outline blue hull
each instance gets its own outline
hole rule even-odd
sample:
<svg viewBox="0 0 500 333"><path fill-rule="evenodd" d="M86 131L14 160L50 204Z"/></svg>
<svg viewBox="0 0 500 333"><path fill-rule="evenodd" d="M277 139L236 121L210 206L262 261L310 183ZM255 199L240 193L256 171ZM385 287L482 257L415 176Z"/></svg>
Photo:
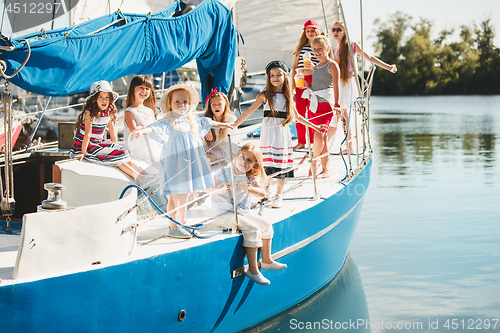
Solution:
<svg viewBox="0 0 500 333"><path fill-rule="evenodd" d="M120 265L74 274L31 282L4 286L0 285L0 307L2 332L186 332L234 332L259 323L285 310L311 295L327 283L342 269L361 209L363 197L369 183L371 166L371 160L363 171L340 192L324 200L310 209L274 224L273 254L292 247L292 252L278 259L289 267L282 271L266 271L264 275L270 279L271 285L265 287L257 285L242 276L232 279L232 271L244 265L244 253L241 245L242 237L233 237L180 251L161 255ZM186 315L183 321L178 322L178 315L183 309Z"/></svg>

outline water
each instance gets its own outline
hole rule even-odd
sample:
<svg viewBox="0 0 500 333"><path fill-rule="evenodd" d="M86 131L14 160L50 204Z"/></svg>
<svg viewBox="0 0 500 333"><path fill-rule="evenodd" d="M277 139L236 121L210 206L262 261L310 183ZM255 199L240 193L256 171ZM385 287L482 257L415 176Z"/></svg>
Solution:
<svg viewBox="0 0 500 333"><path fill-rule="evenodd" d="M500 332L500 156L496 148L500 143L500 96L435 97L373 97L371 105L371 127L374 150L372 181L366 195L360 220L350 248L351 259L348 263L346 273L308 304L300 307L263 328L263 332L290 331L322 332L332 330L355 332L470 332L475 329L484 332ZM304 329L299 328L298 322L303 322ZM314 322L321 322L314 330Z"/></svg>

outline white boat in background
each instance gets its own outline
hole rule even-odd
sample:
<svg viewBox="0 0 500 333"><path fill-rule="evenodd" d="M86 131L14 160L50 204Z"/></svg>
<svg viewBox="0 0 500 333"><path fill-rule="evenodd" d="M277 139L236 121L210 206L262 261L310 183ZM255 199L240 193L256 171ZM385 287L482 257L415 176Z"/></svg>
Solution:
<svg viewBox="0 0 500 333"><path fill-rule="evenodd" d="M137 186L117 168L64 159L55 163L51 179L66 189L51 184L52 196L35 212L24 214L21 223L2 223L0 230L0 308L2 329L9 332L22 331L50 332L61 331L106 332L233 332L249 328L277 315L317 292L342 271L362 206L364 195L370 180L372 154L369 137L368 106L372 76L368 76L363 98L352 104L352 126L357 155L337 155L346 139L340 133L333 139L330 160L330 178L320 179L308 176L311 159L307 151L294 152L294 164L296 177L287 181L282 209L266 209L262 203L254 202L254 209L273 222L274 234L272 245L273 258L289 265L286 270L265 272L272 283L268 286L260 286L245 278L247 264L241 244L243 236L236 232L220 230L213 224L210 201L188 210L188 222L195 237L186 241L166 237L169 222L158 207L154 214L144 197L151 194L136 190ZM185 19L195 18L197 25L208 5L218 12L223 10L215 0L207 0L185 15ZM256 124L231 135L232 142L240 145L255 140L246 134L258 128ZM298 17L300 11L293 7L298 25L315 16ZM236 2L235 13L252 2ZM49 209L56 206L62 207L60 192L68 207L59 209ZM176 17L164 20L170 24L178 21ZM321 7L321 1L316 1L315 14ZM283 59L272 53L268 59ZM267 32L272 28L265 25L261 28ZM263 14L265 6L256 11ZM247 38L246 45L251 50L251 45ZM233 24L231 19L223 25ZM176 8L174 3L167 11ZM61 153L56 148L52 153Z"/></svg>

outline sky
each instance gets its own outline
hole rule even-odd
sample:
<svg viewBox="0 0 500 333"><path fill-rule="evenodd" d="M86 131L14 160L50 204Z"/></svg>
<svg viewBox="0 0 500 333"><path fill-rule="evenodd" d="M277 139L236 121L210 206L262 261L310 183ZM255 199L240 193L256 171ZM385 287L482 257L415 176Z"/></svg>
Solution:
<svg viewBox="0 0 500 333"><path fill-rule="evenodd" d="M374 54L374 49L373 45L376 39L373 22L378 18L383 22L387 22L390 15L398 11L402 12L413 17L412 23L416 23L422 18L433 21L432 38L437 38L439 32L445 29L450 30L455 29L454 39L458 40L459 26L464 24L472 27L473 21L477 24L486 19L490 18L491 22L495 29L495 38L494 43L496 47L500 47L500 0L476 0L472 1L458 0L421 0L417 1L403 0L363 0L363 25L365 49L368 53ZM343 7L351 39L360 42L360 0L340 0Z"/></svg>

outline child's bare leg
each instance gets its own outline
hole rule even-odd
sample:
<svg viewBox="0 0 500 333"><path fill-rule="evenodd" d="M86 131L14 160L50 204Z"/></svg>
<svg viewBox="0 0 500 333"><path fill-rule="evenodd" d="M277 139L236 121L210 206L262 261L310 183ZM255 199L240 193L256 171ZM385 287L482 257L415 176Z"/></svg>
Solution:
<svg viewBox="0 0 500 333"><path fill-rule="evenodd" d="M275 193L279 195L282 194L284 186L286 180L285 178L281 179L277 178L277 193Z"/></svg>
<svg viewBox="0 0 500 333"><path fill-rule="evenodd" d="M147 175L147 172L146 172L140 167L136 164L131 161L130 161L126 163L128 164L128 165L137 172L143 175Z"/></svg>
<svg viewBox="0 0 500 333"><path fill-rule="evenodd" d="M174 204L177 209L177 213L178 221L182 224L186 224L186 215L187 209L186 202L187 204L188 193L184 193L186 194L172 194L172 199L173 197Z"/></svg>
<svg viewBox="0 0 500 333"><path fill-rule="evenodd" d="M249 270L252 274L257 275L259 272L258 266L257 264L258 248L254 247L255 248L245 247L245 249L249 266Z"/></svg>
<svg viewBox="0 0 500 333"><path fill-rule="evenodd" d="M347 109L343 110L342 109L346 122L344 128L345 131L347 131L349 132L347 142L348 140L348 144L349 150L351 154L355 154L355 152L352 146L351 137L352 139L352 134L350 130L348 131L349 121L349 115ZM347 154L347 150L345 150L344 149L343 154Z"/></svg>
<svg viewBox="0 0 500 333"><path fill-rule="evenodd" d="M169 217L173 219L176 219L176 212L172 212L175 209L175 206L174 201L171 194L168 195L167 212L171 212L171 213L168 214ZM175 229L177 225L174 223L170 221L170 227L171 229Z"/></svg>
<svg viewBox="0 0 500 333"><path fill-rule="evenodd" d="M262 239L261 256L262 254L262 262L267 264L271 264L273 261L271 258L271 245L272 239Z"/></svg>
<svg viewBox="0 0 500 333"><path fill-rule="evenodd" d="M143 177L140 173L133 169L130 165L126 163L123 163L117 166L117 167L126 174L133 179L137 181L140 181Z"/></svg>
<svg viewBox="0 0 500 333"><path fill-rule="evenodd" d="M322 158L321 156L322 171L318 176L318 178L325 178L329 177L329 172L328 165L329 161L328 142L328 138L329 137L325 136L321 139L325 140L323 142L323 148L321 152Z"/></svg>
<svg viewBox="0 0 500 333"><path fill-rule="evenodd" d="M314 133L313 154L313 159L314 159L312 167L314 167L315 172L316 176L318 173L317 164L318 166L318 161L316 158L321 155L321 151L323 150L324 139L322 133L318 132ZM310 171L309 173L310 177L312 175L312 171Z"/></svg>

